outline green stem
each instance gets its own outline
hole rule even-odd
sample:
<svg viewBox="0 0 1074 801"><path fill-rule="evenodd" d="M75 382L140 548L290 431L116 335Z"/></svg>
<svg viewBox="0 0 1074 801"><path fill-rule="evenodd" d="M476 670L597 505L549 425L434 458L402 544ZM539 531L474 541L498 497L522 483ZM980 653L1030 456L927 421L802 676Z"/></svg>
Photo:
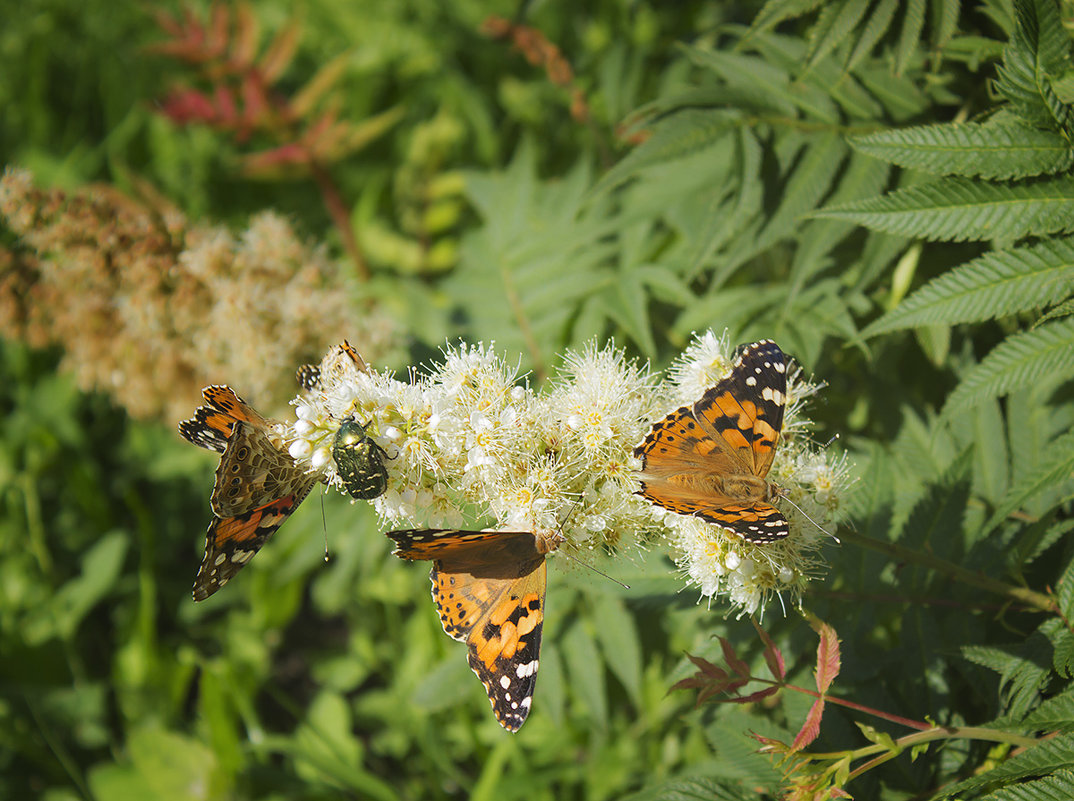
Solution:
<svg viewBox="0 0 1074 801"><path fill-rule="evenodd" d="M853 532L841 532L839 535L841 540L880 552L897 560L917 564L948 576L955 580L1005 597L1046 613L1053 613L1058 610L1055 601L1048 595L1005 583L924 552L863 536Z"/></svg>
<svg viewBox="0 0 1074 801"><path fill-rule="evenodd" d="M1008 732L980 727L937 727L924 731L911 734L894 741L898 749L893 750L883 745L874 745L852 752L852 758L858 758L872 754L880 754L878 757L858 767L848 775L847 783L853 779L876 766L893 758L907 748L926 742L944 739L963 739L980 740L1005 743L1028 748L1038 744L1038 739Z"/></svg>

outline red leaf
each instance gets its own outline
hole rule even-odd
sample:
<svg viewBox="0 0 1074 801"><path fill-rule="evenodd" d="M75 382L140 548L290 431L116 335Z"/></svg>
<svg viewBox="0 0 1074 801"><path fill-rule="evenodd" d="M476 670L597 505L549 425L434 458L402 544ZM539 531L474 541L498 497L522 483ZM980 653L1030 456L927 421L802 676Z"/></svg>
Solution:
<svg viewBox="0 0 1074 801"><path fill-rule="evenodd" d="M217 115L216 123L224 127L229 127L235 125L239 118L238 111L233 93L228 87L221 85L217 85L214 92L215 107Z"/></svg>
<svg viewBox="0 0 1074 801"><path fill-rule="evenodd" d="M202 93L195 90L175 90L161 103L161 112L170 119L179 124L186 124L192 122L213 123L217 117L216 108L210 99Z"/></svg>
<svg viewBox="0 0 1074 801"><path fill-rule="evenodd" d="M734 673L738 675L747 677L751 674L747 663L739 658L730 642L723 637L719 637L725 661Z"/></svg>
<svg viewBox="0 0 1074 801"><path fill-rule="evenodd" d="M686 657L704 674L711 677L726 678L728 674L721 668L703 658L693 656L687 652Z"/></svg>
<svg viewBox="0 0 1074 801"><path fill-rule="evenodd" d="M768 667L773 676L779 681L783 681L785 674L785 664L781 653L765 630L751 616L751 621L755 629L762 640L765 644L764 655L765 660Z"/></svg>
<svg viewBox="0 0 1074 801"><path fill-rule="evenodd" d="M821 720L825 703L824 698L817 698L807 715L805 720L800 730L796 736L792 744L792 749L796 751L800 750L804 748L814 741L819 734Z"/></svg>
<svg viewBox="0 0 1074 801"><path fill-rule="evenodd" d="M735 703L752 703L761 700L778 692L780 688L772 686L750 694L750 695L726 699L730 702Z"/></svg>

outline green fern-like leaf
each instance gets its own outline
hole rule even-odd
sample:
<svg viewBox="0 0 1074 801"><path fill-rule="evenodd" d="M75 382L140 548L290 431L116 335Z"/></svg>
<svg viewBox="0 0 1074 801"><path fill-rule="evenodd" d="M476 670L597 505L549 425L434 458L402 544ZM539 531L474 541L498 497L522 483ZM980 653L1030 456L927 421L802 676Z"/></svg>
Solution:
<svg viewBox="0 0 1074 801"><path fill-rule="evenodd" d="M825 57L851 33L865 15L869 6L869 0L843 0L843 2L825 4L817 21L810 33L810 48L808 56L810 64L815 64Z"/></svg>
<svg viewBox="0 0 1074 801"><path fill-rule="evenodd" d="M902 75L910 61L919 44L921 33L923 29L926 5L926 0L907 0L906 7L895 56L896 60L895 74Z"/></svg>
<svg viewBox="0 0 1074 801"><path fill-rule="evenodd" d="M1067 171L1074 162L1074 153L1068 140L1056 133L1024 125L1013 119L1002 123L976 124L947 124L888 130L873 134L850 138L850 144L861 152L903 166L943 175L979 176L988 179L1022 178Z"/></svg>
<svg viewBox="0 0 1074 801"><path fill-rule="evenodd" d="M853 71L856 66L870 53L889 28L895 13L899 0L882 0L876 6L865 24L862 32L857 41L845 68L847 72Z"/></svg>
<svg viewBox="0 0 1074 801"><path fill-rule="evenodd" d="M1017 333L1009 337L992 350L979 364L969 371L948 399L944 409L946 417L984 399L1004 395L1017 388L1042 380L1065 379L1074 376L1074 318L1049 323L1029 331Z"/></svg>
<svg viewBox="0 0 1074 801"><path fill-rule="evenodd" d="M1022 783L1007 785L984 797L981 801L1067 801L1074 797L1074 771L1068 770L1059 770L1052 774L1039 779Z"/></svg>
<svg viewBox="0 0 1074 801"><path fill-rule="evenodd" d="M910 296L891 312L869 326L862 334L867 337L890 331L933 324L953 325L980 321L1040 308L1074 293L1074 238L1043 240L1032 247L990 252L934 279Z"/></svg>
<svg viewBox="0 0 1074 801"><path fill-rule="evenodd" d="M992 530L1009 515L1020 508L1043 491L1051 488L1068 478L1074 468L1074 430L1059 437L1051 443L1046 457L1038 467L1024 476L1010 488L998 505L991 518L985 526L985 530Z"/></svg>
<svg viewBox="0 0 1074 801"><path fill-rule="evenodd" d="M1004 54L1004 63L999 69L999 77L996 86L998 93L1009 100L1019 114L1034 125L1069 132L1071 125L1071 108L1060 100L1052 86L1052 81L1060 77L1069 69L1071 45L1069 36L1063 26L1055 0L1015 0L1016 25Z"/></svg>
<svg viewBox="0 0 1074 801"><path fill-rule="evenodd" d="M1038 322L1038 324L1054 319L1057 319L1074 315L1074 297L1061 303L1047 312Z"/></svg>
<svg viewBox="0 0 1074 801"><path fill-rule="evenodd" d="M642 170L683 158L712 146L722 140L739 122L738 112L718 110L688 109L671 115L653 126L652 136L609 171L605 175L592 190L591 195L597 196L621 184L635 176Z"/></svg>
<svg viewBox="0 0 1074 801"><path fill-rule="evenodd" d="M961 7L961 0L934 0L932 4L932 18L931 45L934 50L940 50L944 48L957 30Z"/></svg>
<svg viewBox="0 0 1074 801"><path fill-rule="evenodd" d="M948 798L954 796L967 797L970 791L989 785L1017 780L1032 776L1040 776L1050 774L1054 771L1061 771L1065 774L1069 773L1070 767L1074 762L1074 734L1064 733L1054 738L1043 740L1036 746L1015 755L995 768L943 788L935 798Z"/></svg>
<svg viewBox="0 0 1074 801"><path fill-rule="evenodd" d="M883 196L818 210L814 216L844 219L877 230L909 237L951 241L981 240L996 238L1008 238L1074 231L1074 179L1064 177L1012 185L977 182L962 178L952 178L896 191Z"/></svg>
<svg viewBox="0 0 1074 801"><path fill-rule="evenodd" d="M1021 727L1031 730L1048 730L1060 728L1069 729L1074 728L1074 688L1068 688L1060 694L1044 701L1032 712L1020 722Z"/></svg>

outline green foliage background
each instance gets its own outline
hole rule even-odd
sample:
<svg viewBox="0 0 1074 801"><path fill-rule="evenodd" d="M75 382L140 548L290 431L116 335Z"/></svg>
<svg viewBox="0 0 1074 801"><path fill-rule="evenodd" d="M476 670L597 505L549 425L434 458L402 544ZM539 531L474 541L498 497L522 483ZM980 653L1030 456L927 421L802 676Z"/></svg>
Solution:
<svg viewBox="0 0 1074 801"><path fill-rule="evenodd" d="M840 633L843 663L834 694L911 718L1059 736L1007 760L1009 748L957 738L912 759L907 752L847 786L859 798L927 797L983 768L958 791L992 798L1069 797L1074 786L1070 540L1074 455L1074 244L1070 8L1045 1L844 0L840 2L507 4L308 0L293 78L298 86L329 59L346 52L345 113L357 120L396 105L404 116L391 135L333 168L375 270L367 288L406 322L416 363L449 337L492 340L541 377L566 347L610 337L661 367L701 328L729 329L735 342L770 336L828 386L813 411L821 441L837 434L856 460L859 480L847 517L855 537L824 552L831 567L804 604ZM744 733L792 739L812 699L786 692L775 705L692 707L690 696L666 690L692 671L684 651L720 660L713 634L725 636L763 669L753 628L696 604L657 550L607 565L632 591L554 562L540 677L533 715L516 737L499 730L457 644L445 637L431 606L425 568L394 560L367 505L322 499L332 561L325 565L320 500L309 501L226 591L195 607L188 591L200 557L214 459L179 441L173 423L133 423L105 397L82 395L54 368L57 356L8 341L0 348L0 797L48 799L353 798L752 798L777 795L781 773ZM310 236L336 241L311 185L301 181L251 182L233 171L236 145L215 131L175 127L153 111L177 67L146 49L162 35L145 9L133 4L29 0L0 29L0 150L4 163L30 166L43 186L147 178L189 214L236 223L269 205L290 214ZM565 53L590 104L590 124L571 118L568 94L506 45L478 33L492 12L535 26ZM987 577L1056 594L1059 615L1031 611L914 562L860 546L863 536L956 563ZM810 686L816 638L797 613L770 608L764 622L784 652L793 683ZM854 723L876 721L829 707L817 750L855 749L865 741ZM455 186L432 223L414 198L438 183ZM288 23L290 4L265 2L255 12L269 31ZM441 249L413 259L414 244L432 235Z"/></svg>

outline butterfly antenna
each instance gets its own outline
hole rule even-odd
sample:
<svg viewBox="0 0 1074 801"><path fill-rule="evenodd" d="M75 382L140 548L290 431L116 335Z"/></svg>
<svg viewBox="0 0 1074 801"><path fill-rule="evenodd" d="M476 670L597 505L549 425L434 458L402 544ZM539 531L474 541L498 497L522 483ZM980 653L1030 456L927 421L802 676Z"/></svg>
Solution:
<svg viewBox="0 0 1074 801"><path fill-rule="evenodd" d="M785 495L781 494L780 497L785 500L798 511L810 522L822 532L833 539L837 544L841 544L841 541L833 534L825 529L808 515L803 509L793 502L790 498Z"/></svg>
<svg viewBox="0 0 1074 801"><path fill-rule="evenodd" d="M562 554L576 563L593 571L626 589L630 589L630 585L618 580L590 564L572 555L564 550Z"/></svg>

